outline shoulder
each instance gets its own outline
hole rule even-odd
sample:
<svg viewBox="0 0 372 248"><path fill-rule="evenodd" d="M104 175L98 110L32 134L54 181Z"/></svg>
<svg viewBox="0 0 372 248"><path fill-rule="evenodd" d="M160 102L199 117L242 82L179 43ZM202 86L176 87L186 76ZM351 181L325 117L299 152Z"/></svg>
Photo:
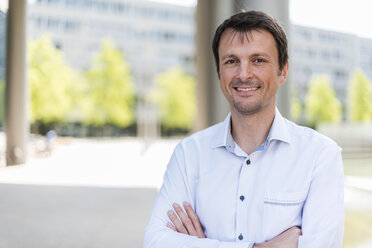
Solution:
<svg viewBox="0 0 372 248"><path fill-rule="evenodd" d="M320 133L315 130L308 127L298 125L295 123L286 119L285 120L286 124L288 128L293 145L300 146L305 146L309 149L316 151L320 151L325 149L329 151L332 150L336 152L337 151L341 152L341 148L339 147L337 143L330 138Z"/></svg>
<svg viewBox="0 0 372 248"><path fill-rule="evenodd" d="M197 132L181 140L177 147L177 149L181 149L181 150L190 152L193 151L198 151L199 152L208 149L212 149L213 145L220 139L223 139L225 129L223 121L219 123L212 126Z"/></svg>

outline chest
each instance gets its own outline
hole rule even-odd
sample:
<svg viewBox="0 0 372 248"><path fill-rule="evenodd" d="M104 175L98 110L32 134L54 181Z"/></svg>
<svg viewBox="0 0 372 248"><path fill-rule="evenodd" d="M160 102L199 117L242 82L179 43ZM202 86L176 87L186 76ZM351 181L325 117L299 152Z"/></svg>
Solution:
<svg viewBox="0 0 372 248"><path fill-rule="evenodd" d="M228 156L217 153L212 157L200 159L200 167L195 196L195 208L205 230L207 237L230 241L236 241L238 236L242 233L248 240L264 241L272 238L293 225L301 225L301 214L311 180L311 166L307 163L302 163L304 156L289 153L285 155L282 150L280 154L273 152L269 155L264 152L257 152L248 157Z"/></svg>

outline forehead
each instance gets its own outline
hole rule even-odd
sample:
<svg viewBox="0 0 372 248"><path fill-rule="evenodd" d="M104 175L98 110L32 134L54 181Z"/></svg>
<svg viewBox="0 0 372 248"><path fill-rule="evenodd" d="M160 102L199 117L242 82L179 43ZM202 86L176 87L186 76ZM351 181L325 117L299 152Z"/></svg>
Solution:
<svg viewBox="0 0 372 248"><path fill-rule="evenodd" d="M277 56L277 49L276 44L274 38L271 33L263 29L254 30L250 30L245 32L240 32L236 30L229 28L223 33L220 40L219 49L219 54L221 59L222 54L226 53L230 53L237 49L254 50L257 52L260 50L264 51L267 53L272 53L273 56Z"/></svg>

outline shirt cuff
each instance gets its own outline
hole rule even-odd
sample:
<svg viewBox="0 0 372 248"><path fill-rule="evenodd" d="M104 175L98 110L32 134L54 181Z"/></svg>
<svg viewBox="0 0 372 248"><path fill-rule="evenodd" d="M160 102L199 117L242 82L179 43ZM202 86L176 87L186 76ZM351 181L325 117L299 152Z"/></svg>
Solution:
<svg viewBox="0 0 372 248"><path fill-rule="evenodd" d="M248 248L254 248L252 247L256 244L254 242L250 242Z"/></svg>

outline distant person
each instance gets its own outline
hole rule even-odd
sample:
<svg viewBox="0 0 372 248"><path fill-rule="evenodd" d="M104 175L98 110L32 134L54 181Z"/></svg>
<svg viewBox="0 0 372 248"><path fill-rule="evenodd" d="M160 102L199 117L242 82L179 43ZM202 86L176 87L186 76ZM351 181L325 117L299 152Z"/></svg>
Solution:
<svg viewBox="0 0 372 248"><path fill-rule="evenodd" d="M45 148L46 152L50 154L53 150L55 143L55 141L57 137L58 136L56 131L55 130L51 130L47 132L45 136Z"/></svg>
<svg viewBox="0 0 372 248"><path fill-rule="evenodd" d="M220 123L182 140L175 149L169 163L145 233L144 248L202 248L206 247L235 248L263 247L338 248L342 246L344 220L343 197L343 170L340 147L330 139L309 128L299 126L282 117L275 105L278 88L285 83L289 69L286 35L277 21L263 12L250 11L234 15L225 21L217 28L212 45L221 89L230 105L230 112L224 122Z"/></svg>

